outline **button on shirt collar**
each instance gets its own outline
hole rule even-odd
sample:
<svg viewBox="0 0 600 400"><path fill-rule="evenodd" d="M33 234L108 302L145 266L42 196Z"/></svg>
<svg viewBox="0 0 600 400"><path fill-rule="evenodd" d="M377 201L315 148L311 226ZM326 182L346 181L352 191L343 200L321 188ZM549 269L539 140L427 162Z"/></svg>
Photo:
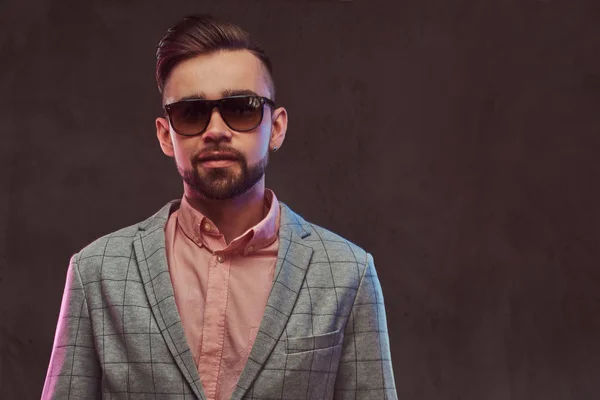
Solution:
<svg viewBox="0 0 600 400"><path fill-rule="evenodd" d="M227 245L222 234L211 220L195 209L191 205L185 196L183 195L179 211L178 223L185 234L200 247L205 247L210 251L214 253L225 253L230 254L234 253L244 255L257 252L273 243L276 239L279 215L279 203L274 193L270 189L266 189L264 199L265 217L257 224L233 240Z"/></svg>

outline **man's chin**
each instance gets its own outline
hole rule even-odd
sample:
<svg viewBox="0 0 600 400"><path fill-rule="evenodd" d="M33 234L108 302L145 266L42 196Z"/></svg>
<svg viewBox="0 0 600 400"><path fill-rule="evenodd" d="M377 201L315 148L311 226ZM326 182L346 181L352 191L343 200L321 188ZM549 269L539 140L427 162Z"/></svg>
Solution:
<svg viewBox="0 0 600 400"><path fill-rule="evenodd" d="M242 194L228 188L216 188L195 188L194 191L206 199L220 201L232 199Z"/></svg>
<svg viewBox="0 0 600 400"><path fill-rule="evenodd" d="M198 178L206 182L210 182L231 181L240 179L242 173L240 169L235 167L237 165L231 165L226 167L212 168L205 167L200 165L196 170Z"/></svg>

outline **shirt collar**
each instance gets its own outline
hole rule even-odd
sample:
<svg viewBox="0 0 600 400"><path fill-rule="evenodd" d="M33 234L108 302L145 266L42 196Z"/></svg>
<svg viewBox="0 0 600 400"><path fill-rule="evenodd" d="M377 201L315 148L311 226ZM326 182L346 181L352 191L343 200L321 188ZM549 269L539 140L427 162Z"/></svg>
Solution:
<svg viewBox="0 0 600 400"><path fill-rule="evenodd" d="M255 252L268 246L276 240L279 227L280 210L279 203L273 191L266 188L264 198L265 216L262 220L232 241L225 249L241 249L244 255ZM178 223L185 234L187 236L200 246L207 246L208 241L213 242L215 238L220 238L222 235L214 223L200 212L192 207L184 194L178 213Z"/></svg>

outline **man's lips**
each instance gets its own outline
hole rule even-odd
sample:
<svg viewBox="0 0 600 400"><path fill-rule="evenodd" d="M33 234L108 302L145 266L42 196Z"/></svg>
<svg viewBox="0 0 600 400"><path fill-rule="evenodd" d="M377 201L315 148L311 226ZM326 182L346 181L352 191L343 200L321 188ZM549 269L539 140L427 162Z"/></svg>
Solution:
<svg viewBox="0 0 600 400"><path fill-rule="evenodd" d="M203 167L208 168L221 168L230 166L236 163L237 162L236 160L222 159L220 160L214 160L204 161L201 163Z"/></svg>
<svg viewBox="0 0 600 400"><path fill-rule="evenodd" d="M237 162L238 162L239 158L231 153L224 153L212 153L199 157L199 160L203 167L210 168L218 168L227 167Z"/></svg>
<svg viewBox="0 0 600 400"><path fill-rule="evenodd" d="M202 156L197 159L201 162L214 161L236 161L239 159L238 158L235 154L231 153L226 153L220 152L218 153L210 153Z"/></svg>

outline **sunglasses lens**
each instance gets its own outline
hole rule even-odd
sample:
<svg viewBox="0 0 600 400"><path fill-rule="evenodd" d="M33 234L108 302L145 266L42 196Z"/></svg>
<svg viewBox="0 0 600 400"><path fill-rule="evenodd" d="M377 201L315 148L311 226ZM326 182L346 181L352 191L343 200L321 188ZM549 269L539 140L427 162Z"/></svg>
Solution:
<svg viewBox="0 0 600 400"><path fill-rule="evenodd" d="M206 104L202 102L192 101L183 101L185 102L175 103L170 106L169 115L174 129L179 133L185 135L195 135L201 132L205 129L211 113L210 107Z"/></svg>
<svg viewBox="0 0 600 400"><path fill-rule="evenodd" d="M168 112L171 124L176 132L183 135L195 136L201 133L206 129L212 114L213 107L218 107L222 118L231 129L239 131L248 131L254 129L259 126L262 121L263 113L263 106L260 97L253 96L227 98L217 101L198 100L177 102L171 104L166 107Z"/></svg>
<svg viewBox="0 0 600 400"><path fill-rule="evenodd" d="M247 96L249 97L230 98L223 100L221 108L221 114L226 123L233 129L239 131L249 131L259 126L262 120L263 110L260 98L253 96Z"/></svg>

